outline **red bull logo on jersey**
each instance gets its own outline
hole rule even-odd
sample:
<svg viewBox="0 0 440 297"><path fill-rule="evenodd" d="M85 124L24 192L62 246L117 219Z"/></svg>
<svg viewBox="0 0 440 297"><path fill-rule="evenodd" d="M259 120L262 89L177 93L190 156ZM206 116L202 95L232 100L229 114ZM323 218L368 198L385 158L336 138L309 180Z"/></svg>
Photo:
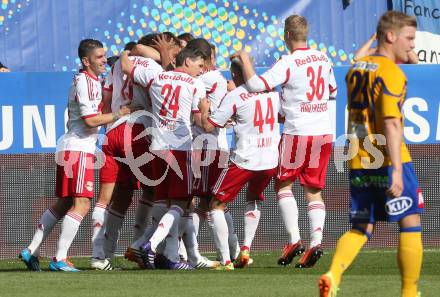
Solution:
<svg viewBox="0 0 440 297"><path fill-rule="evenodd" d="M295 62L297 66L300 66L315 62L321 61L326 62L328 62L328 60L326 56L324 55L318 55L320 56L314 55L310 55L303 59L295 59Z"/></svg>
<svg viewBox="0 0 440 297"><path fill-rule="evenodd" d="M257 96L263 93L266 93L264 92L248 92L244 93L241 93L239 96L241 100L245 101L255 96Z"/></svg>
<svg viewBox="0 0 440 297"><path fill-rule="evenodd" d="M163 74L159 74L159 79L162 80L172 80L185 82L191 84L191 85L195 83L194 82L193 78L188 75L189 76L184 76L177 74L172 75L165 73L161 73Z"/></svg>
<svg viewBox="0 0 440 297"><path fill-rule="evenodd" d="M387 202L385 206L386 212L390 215L398 215L403 213L411 208L413 204L413 200L409 197L403 196L404 197L400 197L392 199Z"/></svg>
<svg viewBox="0 0 440 297"><path fill-rule="evenodd" d="M149 66L149 61L145 59L135 59L133 64L136 66L142 66L146 68L150 67Z"/></svg>

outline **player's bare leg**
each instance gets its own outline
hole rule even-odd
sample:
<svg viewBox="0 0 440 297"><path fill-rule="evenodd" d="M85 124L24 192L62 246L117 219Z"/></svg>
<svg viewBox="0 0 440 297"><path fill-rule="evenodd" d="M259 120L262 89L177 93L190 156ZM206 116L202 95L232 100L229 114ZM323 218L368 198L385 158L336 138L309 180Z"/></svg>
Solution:
<svg viewBox="0 0 440 297"><path fill-rule="evenodd" d="M324 203L322 199L321 191L322 190L307 186L304 186L305 197L308 205L307 209L308 213L310 228L310 246L303 255L296 265L297 268L306 268L313 267L323 254L323 251L321 247L326 212Z"/></svg>
<svg viewBox="0 0 440 297"><path fill-rule="evenodd" d="M288 242L285 246L282 254L278 260L278 265L286 265L290 264L293 260L293 258L303 253L305 249L302 243L298 223L298 210L297 203L294 197L292 190L292 181L287 180L285 181L278 181L277 190L277 195L278 203L280 210L288 235Z"/></svg>

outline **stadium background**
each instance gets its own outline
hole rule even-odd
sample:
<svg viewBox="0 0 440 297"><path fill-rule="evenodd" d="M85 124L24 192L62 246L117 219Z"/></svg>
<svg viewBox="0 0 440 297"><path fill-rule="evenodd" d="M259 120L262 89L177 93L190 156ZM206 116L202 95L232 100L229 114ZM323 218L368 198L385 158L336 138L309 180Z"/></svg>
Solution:
<svg viewBox="0 0 440 297"><path fill-rule="evenodd" d="M236 50L244 49L251 52L259 67L268 67L286 50L282 38L283 19L289 14L296 13L306 16L310 23L309 46L327 53L336 66L349 65L355 51L374 31L378 17L393 5L390 1L340 1L312 0L292 1L290 5L281 0L267 1L197 1L193 0L159 1L82 1L2 0L0 12L0 60L14 70L28 73L13 73L0 76L1 95L0 136L0 258L12 258L30 241L41 214L54 200L55 172L54 141L50 141L49 128L53 126L55 141L63 132L65 102L72 72L77 70L79 61L75 56L79 39L91 37L104 41L109 56L119 54L125 43L151 31L192 32L195 36L206 38L218 46L217 66L227 68L227 57ZM410 147L425 199L427 210L424 216L424 244L428 247L440 247L439 228L440 205L437 184L440 179L439 112L439 98L433 87L440 84L437 66L416 66L405 70L409 78L409 96L424 100L413 105L411 111L416 114L406 134ZM337 238L348 229L348 189L347 170L337 172L332 158L327 179L328 186L324 193L327 210L327 219L324 240L325 248L334 247ZM281 248L287 238L279 215L273 190L270 186L266 191L266 201L263 206L261 223L254 242L254 249L268 250ZM71 255L90 255L91 242L90 216L88 214L70 251ZM378 235L367 245L371 247L389 247L397 244L396 225L380 224ZM343 79L346 67L337 67L339 91L336 121L336 136L343 134L345 99ZM308 239L308 221L302 189L297 183L294 189L300 210L300 224L303 238ZM231 208L239 238L243 237L244 196L242 192ZM132 206L122 229L118 252L122 253L130 241L133 218ZM40 251L43 256L52 256L55 250L57 229ZM204 224L199 238L202 251L211 251L213 247ZM30 135L25 132L25 126L31 127ZM11 133L11 144L5 137ZM52 111L55 115L53 120L48 116ZM428 123L428 127L421 122L420 117ZM133 206L140 194L136 193ZM343 150L342 146L334 150Z"/></svg>

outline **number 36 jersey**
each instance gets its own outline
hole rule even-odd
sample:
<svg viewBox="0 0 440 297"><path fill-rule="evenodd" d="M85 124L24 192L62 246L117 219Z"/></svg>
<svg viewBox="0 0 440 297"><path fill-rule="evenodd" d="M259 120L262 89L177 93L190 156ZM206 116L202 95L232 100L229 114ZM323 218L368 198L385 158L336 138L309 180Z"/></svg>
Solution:
<svg viewBox="0 0 440 297"><path fill-rule="evenodd" d="M206 96L205 87L201 81L182 71L174 70L159 74L153 81L149 91L152 103L152 111L155 116L153 125L151 150L173 150L190 151L192 142L191 123L191 116L193 112L198 112L198 105L200 100Z"/></svg>
<svg viewBox="0 0 440 297"><path fill-rule="evenodd" d="M280 105L279 93L275 92L271 92L253 93L249 91L245 84L243 84L227 94L218 108L209 116L208 121L213 125L219 127L223 127L230 118L235 119L236 123L234 130L236 137L236 148L232 150L231 161L241 168L257 171L271 169L277 167L278 163L278 147L280 136L279 131L278 116Z"/></svg>
<svg viewBox="0 0 440 297"><path fill-rule="evenodd" d="M282 90L281 113L285 118L284 129L283 133L293 135L321 135L333 133L332 124L327 104L330 97L335 98L336 94L336 83L332 68L332 63L325 54L319 51L307 48L300 48L295 50L289 55L284 55L270 69L260 76L268 92L275 87L281 85Z"/></svg>

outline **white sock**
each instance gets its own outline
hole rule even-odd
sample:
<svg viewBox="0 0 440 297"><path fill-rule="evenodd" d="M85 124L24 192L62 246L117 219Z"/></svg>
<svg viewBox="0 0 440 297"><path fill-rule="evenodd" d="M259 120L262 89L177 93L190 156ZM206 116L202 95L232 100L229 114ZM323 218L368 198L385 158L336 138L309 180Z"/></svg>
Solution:
<svg viewBox="0 0 440 297"><path fill-rule="evenodd" d="M206 215L200 208L196 208L192 214L193 220L193 224L196 235L197 236L199 232L200 224L202 224L205 219L206 219Z"/></svg>
<svg viewBox="0 0 440 297"><path fill-rule="evenodd" d="M184 243L182 238L180 237L179 236L178 247L178 253L180 261L188 262L188 255L185 244Z"/></svg>
<svg viewBox="0 0 440 297"><path fill-rule="evenodd" d="M215 209L210 212L210 216L213 224L214 238L215 244L220 253L221 259L220 259L222 264L225 265L226 263L231 261L228 240L228 225L225 218L224 212L223 210Z"/></svg>
<svg viewBox="0 0 440 297"><path fill-rule="evenodd" d="M103 248L104 239L105 227L107 212L107 205L100 203L96 203L92 215L93 232L92 235L92 247L93 251L92 253L92 257L101 259L105 259L105 254Z"/></svg>
<svg viewBox="0 0 440 297"><path fill-rule="evenodd" d="M167 237L174 222L178 225L181 217L184 214L183 209L176 205L172 205L166 214L162 218L159 222L156 230L150 239L151 245L151 249L155 252L158 245Z"/></svg>
<svg viewBox="0 0 440 297"><path fill-rule="evenodd" d="M309 203L307 208L308 212L310 227L310 248L321 244L322 240L326 213L324 203L321 201L314 201Z"/></svg>
<svg viewBox="0 0 440 297"><path fill-rule="evenodd" d="M83 219L84 218L80 215L71 211L69 211L65 216L61 228L61 232L57 247L56 257L55 257L58 261L63 260L67 258L68 249L69 249L78 231L80 225Z"/></svg>
<svg viewBox="0 0 440 297"><path fill-rule="evenodd" d="M120 231L124 220L124 215L110 208L107 215L105 231L104 239L103 244L103 249L105 254L105 258L112 258L116 249Z"/></svg>
<svg viewBox="0 0 440 297"><path fill-rule="evenodd" d="M228 241L230 252L230 254L231 258L235 259L239 256L240 248L237 235L235 234L235 230L232 216L228 209L226 208L224 212L226 223L227 221L228 229Z"/></svg>
<svg viewBox="0 0 440 297"><path fill-rule="evenodd" d="M152 208L150 212L151 220L151 224L148 225L141 237L131 244L131 248L138 249L140 249L141 244L142 245L149 240L154 233L157 227L159 222L163 216L168 210L166 204L160 203L155 203Z"/></svg>
<svg viewBox="0 0 440 297"><path fill-rule="evenodd" d="M277 193L278 202L281 214L287 231L290 244L295 244L301 239L299 230L298 221L298 210L297 203L295 199L291 190L285 190Z"/></svg>
<svg viewBox="0 0 440 297"><path fill-rule="evenodd" d="M135 213L135 221L133 233L133 237L132 241L135 241L140 238L143 234L148 223L148 221L149 213L153 205L152 202L146 200L140 199L137 206Z"/></svg>
<svg viewBox="0 0 440 297"><path fill-rule="evenodd" d="M60 220L49 207L42 215L34 235L32 241L28 247L32 255L38 256L39 248L44 241L50 233L55 225Z"/></svg>
<svg viewBox="0 0 440 297"><path fill-rule="evenodd" d="M184 245L186 249L188 258L190 262L191 263L195 265L200 261L202 257L198 249L198 244L194 226L192 217L193 218L192 214L190 214L187 216L182 217L183 220L185 224L183 235L182 237Z"/></svg>
<svg viewBox="0 0 440 297"><path fill-rule="evenodd" d="M180 262L179 249L179 238L178 231L179 229L178 222L179 221L174 219L174 221L165 240L165 245L163 253L164 256L170 260L174 262Z"/></svg>
<svg viewBox="0 0 440 297"><path fill-rule="evenodd" d="M243 247L250 249L253 240L260 220L261 214L260 208L261 208L261 201L248 201L246 205L246 211L244 217L244 236Z"/></svg>

